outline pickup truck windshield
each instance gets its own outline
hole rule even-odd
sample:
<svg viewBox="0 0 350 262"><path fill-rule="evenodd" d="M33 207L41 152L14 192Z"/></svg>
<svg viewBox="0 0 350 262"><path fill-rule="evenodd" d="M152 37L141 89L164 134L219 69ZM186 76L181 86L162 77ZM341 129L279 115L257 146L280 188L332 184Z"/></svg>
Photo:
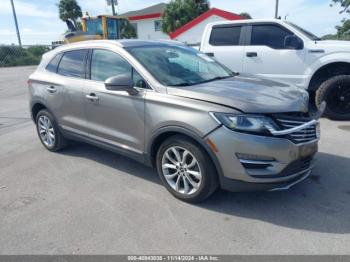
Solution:
<svg viewBox="0 0 350 262"><path fill-rule="evenodd" d="M321 39L312 33L302 28L297 25L294 25L296 24L289 22L285 22L289 25L293 27L298 31L310 39L310 40L315 41L321 40Z"/></svg>
<svg viewBox="0 0 350 262"><path fill-rule="evenodd" d="M231 71L220 64L210 57L192 48L179 46L157 45L159 46L153 46L131 47L125 49L131 54L162 84L168 86L190 86L202 83L231 77L234 75Z"/></svg>

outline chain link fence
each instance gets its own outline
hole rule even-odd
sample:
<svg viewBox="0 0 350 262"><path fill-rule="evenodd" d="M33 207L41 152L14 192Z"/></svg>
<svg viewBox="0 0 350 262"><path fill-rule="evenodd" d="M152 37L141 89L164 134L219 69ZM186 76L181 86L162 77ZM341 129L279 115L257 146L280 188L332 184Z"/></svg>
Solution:
<svg viewBox="0 0 350 262"><path fill-rule="evenodd" d="M24 46L21 47L16 45L0 45L0 67L24 66L27 65L37 65L40 61L43 54L51 49L51 46L42 45Z"/></svg>

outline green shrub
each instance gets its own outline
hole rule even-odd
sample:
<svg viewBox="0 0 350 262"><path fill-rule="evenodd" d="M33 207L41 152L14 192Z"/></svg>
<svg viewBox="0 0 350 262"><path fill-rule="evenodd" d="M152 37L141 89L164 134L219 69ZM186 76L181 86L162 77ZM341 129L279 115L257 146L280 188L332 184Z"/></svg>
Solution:
<svg viewBox="0 0 350 262"><path fill-rule="evenodd" d="M40 63L41 58L43 54L49 50L48 47L42 46L35 46L27 48L25 48L17 46L0 46L0 67L20 66L29 65L36 65Z"/></svg>

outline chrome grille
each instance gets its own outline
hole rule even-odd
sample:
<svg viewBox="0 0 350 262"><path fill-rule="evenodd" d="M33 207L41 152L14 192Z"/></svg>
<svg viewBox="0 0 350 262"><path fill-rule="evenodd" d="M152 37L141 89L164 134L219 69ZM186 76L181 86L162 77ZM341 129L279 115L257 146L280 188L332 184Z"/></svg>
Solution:
<svg viewBox="0 0 350 262"><path fill-rule="evenodd" d="M298 144L299 143L303 143L311 141L317 139L316 128L316 124L311 125L305 128L286 135L289 139ZM301 118L299 119L292 119L282 118L278 117L280 118L276 118L276 120L282 130L284 130L294 128L304 124L310 121L310 119Z"/></svg>

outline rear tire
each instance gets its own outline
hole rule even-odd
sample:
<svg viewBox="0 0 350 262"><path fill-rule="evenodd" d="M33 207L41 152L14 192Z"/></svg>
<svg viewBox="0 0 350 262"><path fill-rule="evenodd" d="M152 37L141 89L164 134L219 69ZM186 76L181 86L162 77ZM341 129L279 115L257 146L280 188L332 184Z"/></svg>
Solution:
<svg viewBox="0 0 350 262"><path fill-rule="evenodd" d="M350 75L339 75L331 78L322 83L318 90L316 91L316 95L315 99L316 105L319 109L319 107L323 101L327 101L327 106L324 115L329 118L335 120L350 120Z"/></svg>
<svg viewBox="0 0 350 262"><path fill-rule="evenodd" d="M190 139L184 136L176 135L163 142L158 151L156 161L158 174L163 184L172 195L183 201L193 203L202 201L208 197L217 189L218 185L217 173L212 161L204 150L196 143Z"/></svg>
<svg viewBox="0 0 350 262"><path fill-rule="evenodd" d="M54 152L58 151L62 149L68 145L67 141L61 133L55 120L51 113L45 109L44 109L40 111L39 111L36 117L36 123L37 131L39 138L41 142L47 150Z"/></svg>

